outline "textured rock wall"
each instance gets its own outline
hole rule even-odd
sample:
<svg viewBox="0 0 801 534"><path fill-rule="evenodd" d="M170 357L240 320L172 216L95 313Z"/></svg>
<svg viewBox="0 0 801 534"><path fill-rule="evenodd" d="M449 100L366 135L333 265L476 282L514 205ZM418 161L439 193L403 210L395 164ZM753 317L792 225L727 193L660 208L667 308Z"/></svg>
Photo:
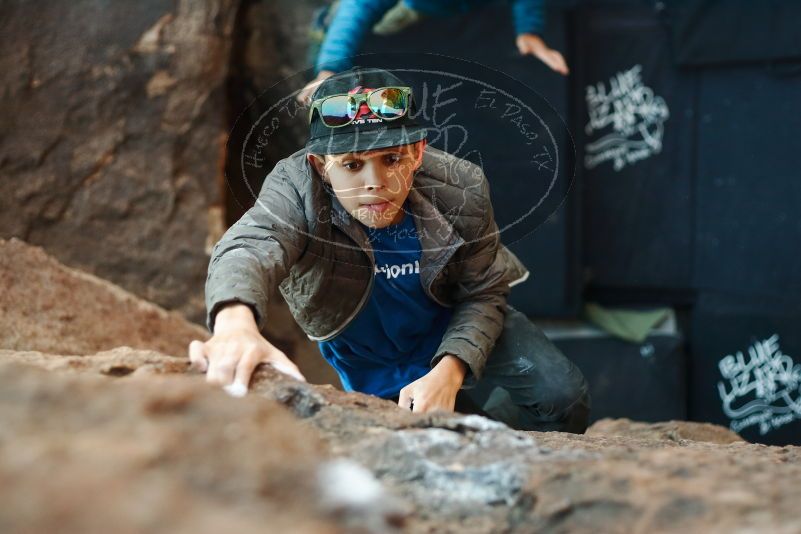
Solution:
<svg viewBox="0 0 801 534"><path fill-rule="evenodd" d="M0 500L0 531L5 532L242 532L593 532L800 532L801 448L752 445L726 429L712 425L676 421L648 424L625 420L600 420L583 435L519 432L483 417L440 413L414 414L376 397L298 382L268 367L257 368L247 397L232 399L190 370L184 348L190 339L206 334L202 329L101 279L60 265L40 249L15 240L0 241Z"/></svg>
<svg viewBox="0 0 801 534"><path fill-rule="evenodd" d="M317 494L316 476L327 455L314 434L298 425L287 412L274 404L255 401L236 403L221 392L211 392L197 381L151 377L141 381L131 377L124 383L113 383L94 377L38 372L30 366L16 366L5 363L0 366L0 495L3 501L0 520L3 532L127 533L142 532L188 533L209 532L335 532L334 523L316 503L322 501Z"/></svg>
<svg viewBox="0 0 801 534"><path fill-rule="evenodd" d="M29 350L79 355L90 354L123 345L135 348L155 350L180 358L186 358L188 344L194 339L207 339L206 329L188 322L176 312L169 312L93 275L66 267L37 247L32 247L16 239L7 241L0 239L0 349Z"/></svg>
<svg viewBox="0 0 801 534"><path fill-rule="evenodd" d="M265 87L303 65L309 16L319 2L204 0L109 2L83 0L74 2L43 1L39 2L9 1L0 6L0 238L16 237L39 246L65 264L102 277L143 298L202 325L205 313L203 293L210 246L221 236L227 222L232 223L248 208L234 202L224 181L225 144L231 121ZM15 291L0 298L8 306L26 290L47 289L40 297L54 308L43 312L33 302L8 316L15 324L3 334L6 348L52 350L56 341L61 352L80 354L125 344L179 355L186 351L174 341L188 337L180 327L167 345L141 345L148 336L148 314L134 313L128 322L103 325L96 323L102 304L88 300L97 291L73 292L62 282L77 283L72 273L34 270L40 258L27 257L14 267L15 279L6 278L6 286ZM270 306L269 339L299 361L310 381L339 384L330 367L320 364L317 350L297 326L277 292ZM287 131L285 148L299 140L300 133ZM11 342L15 330L21 338L35 342L33 346ZM92 310L81 320L72 316L82 305ZM87 344L76 343L75 332L89 332ZM22 312L43 314L37 322L28 323ZM121 304L116 297L100 299L107 306ZM24 254L20 246L3 250L9 254ZM55 275L59 283L46 284L47 277Z"/></svg>
<svg viewBox="0 0 801 534"><path fill-rule="evenodd" d="M187 372L187 362L150 352L121 348L103 353L78 357L0 350L0 491L7 505L0 509L0 525L49 527L60 520L61 532L87 532L113 518L124 533L149 526L155 531L213 531L226 522L241 531L365 532L635 532L799 532L801 523L798 511L801 447L772 447L746 443L722 428L676 421L651 425L621 421L600 421L584 435L519 432L482 417L437 413L420 415L400 410L394 403L369 396L300 383L268 368L257 369L249 396L233 400ZM98 496L94 499L74 498L76 488Z"/></svg>
<svg viewBox="0 0 801 534"><path fill-rule="evenodd" d="M207 241L220 231L223 149L228 124L224 89L238 0L149 0L126 2L44 0L35 2L12 0L0 4L0 183L0 237L18 237L42 247L62 261L108 279L141 296L202 323Z"/></svg>
<svg viewBox="0 0 801 534"><path fill-rule="evenodd" d="M205 328L188 322L178 312L170 312L98 277L65 266L38 247L33 247L17 239L0 240L0 349L41 351L76 355L89 354L122 346L158 351L180 358L186 358L188 345L194 339L207 340L209 335ZM295 323L282 301L270 304L271 323L266 334L271 341L293 359L312 383L339 383L334 371L323 362L315 345L310 342Z"/></svg>

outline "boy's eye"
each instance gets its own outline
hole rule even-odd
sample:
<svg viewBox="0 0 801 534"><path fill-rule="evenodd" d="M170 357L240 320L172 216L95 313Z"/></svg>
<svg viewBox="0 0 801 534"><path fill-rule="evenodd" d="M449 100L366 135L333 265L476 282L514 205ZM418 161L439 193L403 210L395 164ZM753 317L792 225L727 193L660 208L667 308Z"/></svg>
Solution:
<svg viewBox="0 0 801 534"><path fill-rule="evenodd" d="M356 161L347 161L349 162L344 162L343 161L342 166L349 170L353 171L358 169L360 167L360 163Z"/></svg>
<svg viewBox="0 0 801 534"><path fill-rule="evenodd" d="M390 165L395 164L399 162L401 158L400 155L396 154L389 154L385 156L385 160L388 165Z"/></svg>

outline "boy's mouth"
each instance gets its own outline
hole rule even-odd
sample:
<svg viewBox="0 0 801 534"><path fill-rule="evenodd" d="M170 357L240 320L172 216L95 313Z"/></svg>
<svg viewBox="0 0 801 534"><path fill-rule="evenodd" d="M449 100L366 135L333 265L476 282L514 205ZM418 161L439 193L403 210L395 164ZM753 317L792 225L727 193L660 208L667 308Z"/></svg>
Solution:
<svg viewBox="0 0 801 534"><path fill-rule="evenodd" d="M388 202L390 201L384 198L377 198L367 202L361 202L360 204L363 206L368 206L372 204L383 204L384 202Z"/></svg>
<svg viewBox="0 0 801 534"><path fill-rule="evenodd" d="M374 201L369 203L362 203L361 206L372 212L383 212L392 205L389 201Z"/></svg>

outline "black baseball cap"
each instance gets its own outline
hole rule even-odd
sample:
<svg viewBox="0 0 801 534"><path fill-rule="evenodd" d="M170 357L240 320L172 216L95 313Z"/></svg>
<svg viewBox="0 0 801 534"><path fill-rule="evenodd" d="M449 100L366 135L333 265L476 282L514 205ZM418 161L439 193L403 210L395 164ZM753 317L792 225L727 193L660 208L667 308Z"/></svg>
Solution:
<svg viewBox="0 0 801 534"><path fill-rule="evenodd" d="M371 150L414 143L425 138L428 130L411 117L415 115L414 95L412 95L409 111L403 117L393 120L384 120L372 114L369 117L380 120L361 123L354 122L344 126L333 128L326 126L319 117L319 113L314 113L309 128L309 135L305 146L308 151L315 154L338 154ZM333 75L322 82L311 96L313 100L333 95L391 86L408 86L403 81L388 71L377 68L365 68L356 66L348 70Z"/></svg>

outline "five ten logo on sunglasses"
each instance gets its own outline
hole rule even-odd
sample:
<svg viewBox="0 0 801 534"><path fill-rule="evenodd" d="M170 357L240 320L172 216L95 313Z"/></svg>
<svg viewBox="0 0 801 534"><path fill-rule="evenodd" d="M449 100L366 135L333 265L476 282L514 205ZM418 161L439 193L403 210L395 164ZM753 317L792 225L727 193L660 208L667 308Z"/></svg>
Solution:
<svg viewBox="0 0 801 534"><path fill-rule="evenodd" d="M331 128L341 127L350 124L361 124L367 122L376 122L396 120L402 117L408 113L411 101L411 88L390 86L373 89L358 87L348 93L329 95L313 101L310 106L309 115L310 124L316 109L323 124Z"/></svg>

